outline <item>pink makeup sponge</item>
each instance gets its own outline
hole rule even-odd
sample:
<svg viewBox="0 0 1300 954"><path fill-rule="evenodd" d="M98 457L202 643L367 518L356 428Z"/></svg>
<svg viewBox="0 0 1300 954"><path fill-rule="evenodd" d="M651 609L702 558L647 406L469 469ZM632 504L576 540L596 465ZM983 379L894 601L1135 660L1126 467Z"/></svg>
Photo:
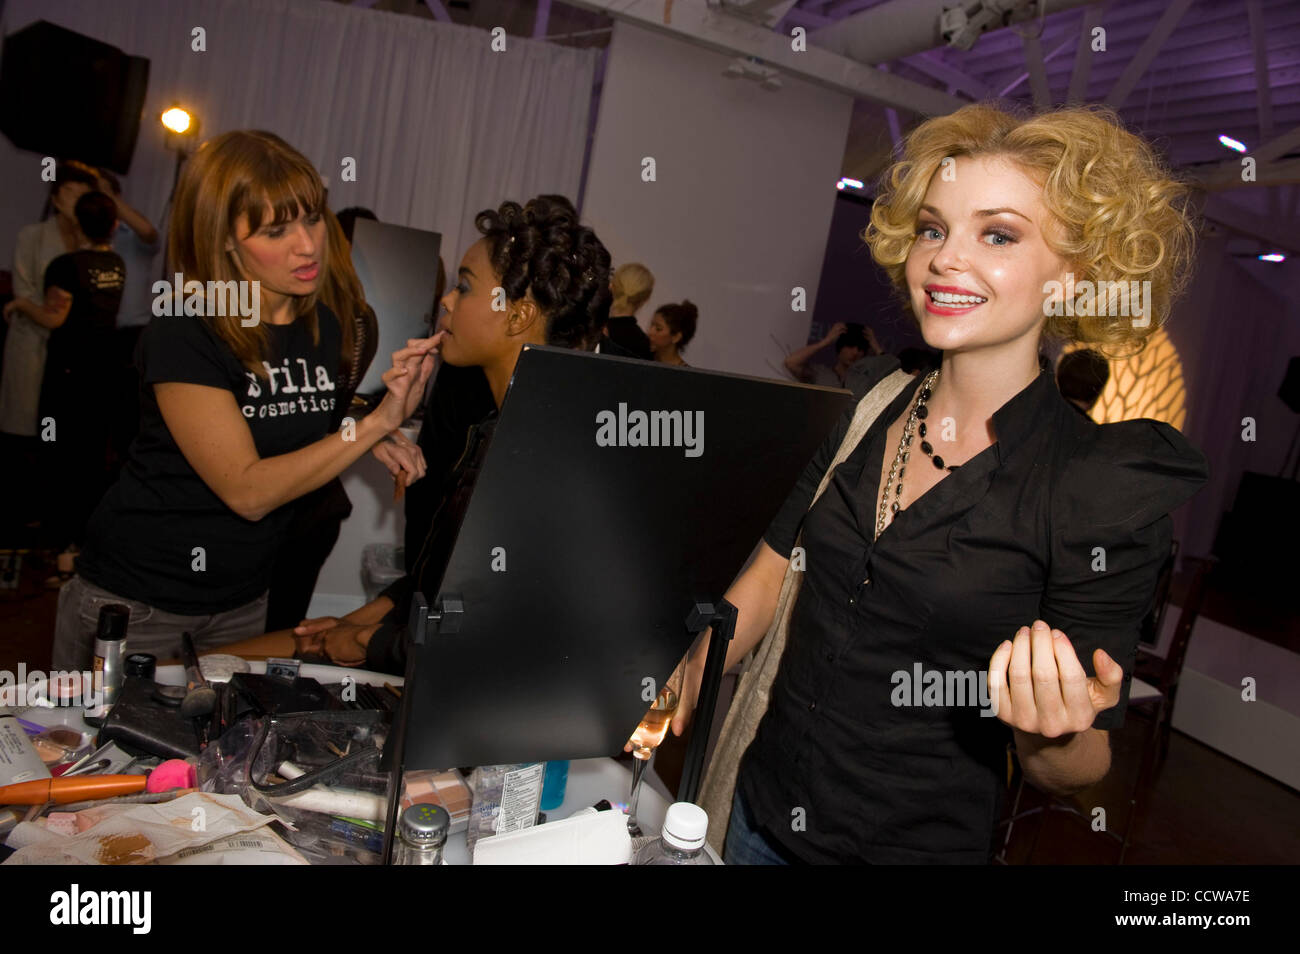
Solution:
<svg viewBox="0 0 1300 954"><path fill-rule="evenodd" d="M149 774L145 790L150 793L159 793L178 788L197 788L197 773L195 767L186 761L178 759L172 759L163 762Z"/></svg>

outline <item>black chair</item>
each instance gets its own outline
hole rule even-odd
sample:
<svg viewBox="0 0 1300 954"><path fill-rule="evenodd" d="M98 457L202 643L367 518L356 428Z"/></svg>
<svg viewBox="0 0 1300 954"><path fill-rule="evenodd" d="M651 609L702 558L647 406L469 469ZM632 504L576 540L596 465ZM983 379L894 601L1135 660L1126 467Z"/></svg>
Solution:
<svg viewBox="0 0 1300 954"><path fill-rule="evenodd" d="M1214 559L1198 560L1191 585L1184 600L1168 652L1163 659L1139 643L1139 658L1131 683L1128 710L1148 716L1151 724L1141 746L1142 755L1129 798L1129 817L1122 836L1107 828L1103 833L1120 845L1116 864L1123 864L1136 824L1167 753L1176 693L1191 636L1207 589ZM1062 798L1042 793L1045 804L1021 812L1019 808L1026 782L1015 756L1013 744L1008 746L1013 775L1019 776L1010 815L997 826L1006 828L1002 846L993 859L996 863L1007 863L1006 856L1015 823L1023 818L1051 811L1061 811L1087 821L1092 820ZM1141 625L1141 640L1156 646L1172 586L1172 569L1178 546L1176 540L1158 578L1153 606ZM1033 857L1042 829L1040 824L1027 858Z"/></svg>

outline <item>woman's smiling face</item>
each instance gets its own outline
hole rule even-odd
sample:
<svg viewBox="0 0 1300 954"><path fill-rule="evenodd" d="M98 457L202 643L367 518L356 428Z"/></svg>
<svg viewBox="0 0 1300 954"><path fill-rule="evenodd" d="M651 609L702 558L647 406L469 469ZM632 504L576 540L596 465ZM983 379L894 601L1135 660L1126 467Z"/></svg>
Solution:
<svg viewBox="0 0 1300 954"><path fill-rule="evenodd" d="M993 348L1023 340L1036 349L1045 318L1046 282L1064 280L1070 266L1047 246L1043 231L1057 226L1042 203L1040 186L1004 157L960 157L934 174L917 218L917 235L906 262L906 275L911 302L927 345L948 352ZM935 293L947 301L935 301Z"/></svg>

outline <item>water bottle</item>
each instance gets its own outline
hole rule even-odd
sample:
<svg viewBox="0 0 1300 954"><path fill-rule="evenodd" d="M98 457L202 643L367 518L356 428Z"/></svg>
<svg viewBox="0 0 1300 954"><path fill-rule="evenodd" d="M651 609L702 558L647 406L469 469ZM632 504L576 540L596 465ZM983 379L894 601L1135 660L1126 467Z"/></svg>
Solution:
<svg viewBox="0 0 1300 954"><path fill-rule="evenodd" d="M422 803L413 805L405 810L401 816L399 827L399 840L394 857L394 865L439 865L443 863L443 852L450 825L450 815L440 806Z"/></svg>
<svg viewBox="0 0 1300 954"><path fill-rule="evenodd" d="M678 802L669 806L659 838L646 845L639 851L634 863L638 865L712 865L712 861L704 851L708 822L707 812L693 803Z"/></svg>

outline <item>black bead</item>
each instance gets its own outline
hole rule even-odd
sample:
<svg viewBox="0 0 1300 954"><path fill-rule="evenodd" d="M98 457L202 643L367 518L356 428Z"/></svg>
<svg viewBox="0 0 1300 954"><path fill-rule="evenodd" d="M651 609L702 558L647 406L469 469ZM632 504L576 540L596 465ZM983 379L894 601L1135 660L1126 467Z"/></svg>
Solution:
<svg viewBox="0 0 1300 954"><path fill-rule="evenodd" d="M922 405L917 408L916 413L917 417L921 419L925 419L928 415L928 407Z"/></svg>
<svg viewBox="0 0 1300 954"><path fill-rule="evenodd" d="M941 457L937 455L933 457L933 462L937 469L943 469L944 465Z"/></svg>
<svg viewBox="0 0 1300 954"><path fill-rule="evenodd" d="M921 449L928 455L933 455L933 448L928 441L923 440L920 445Z"/></svg>
<svg viewBox="0 0 1300 954"><path fill-rule="evenodd" d="M896 502L891 505L891 510L893 513L897 513L899 509L899 504Z"/></svg>
<svg viewBox="0 0 1300 954"><path fill-rule="evenodd" d="M899 468L897 475L897 479L902 480L904 475L904 468Z"/></svg>
<svg viewBox="0 0 1300 954"><path fill-rule="evenodd" d="M896 490L896 494L900 496L901 496L902 490L902 485L901 483L897 485Z"/></svg>
<svg viewBox="0 0 1300 954"><path fill-rule="evenodd" d="M927 433L927 426L923 421L919 426L919 436L924 438Z"/></svg>
<svg viewBox="0 0 1300 954"><path fill-rule="evenodd" d="M920 395L920 401L925 402L929 400L931 396L931 392L929 388L922 388Z"/></svg>

